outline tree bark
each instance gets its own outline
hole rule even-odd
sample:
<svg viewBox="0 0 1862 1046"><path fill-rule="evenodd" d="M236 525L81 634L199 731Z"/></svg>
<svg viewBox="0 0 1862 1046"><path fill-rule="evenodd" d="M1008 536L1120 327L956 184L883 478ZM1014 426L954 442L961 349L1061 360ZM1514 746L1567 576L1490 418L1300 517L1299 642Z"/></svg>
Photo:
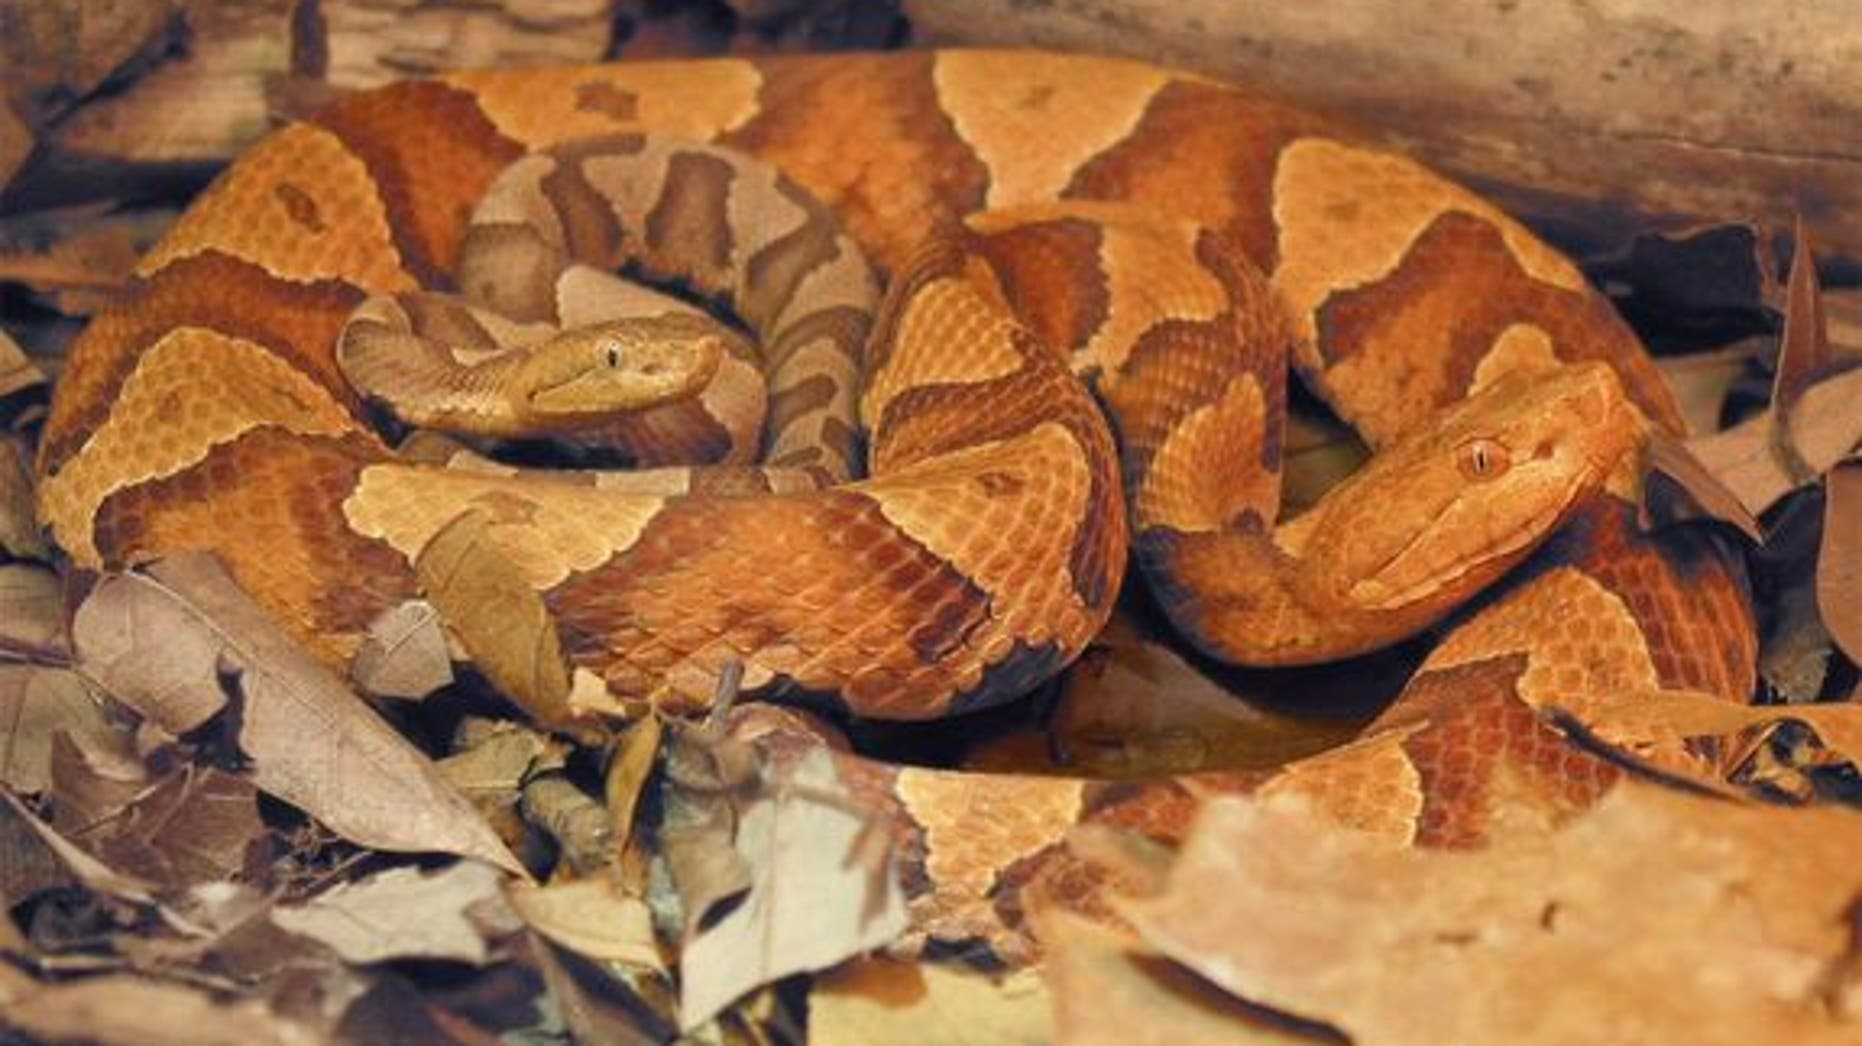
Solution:
<svg viewBox="0 0 1862 1046"><path fill-rule="evenodd" d="M1828 254L1862 263L1862 22L1849 2L1761 4L1714 0L1333 0L1322 3L1233 3L1220 0L906 0L916 44L1034 45L1128 55L1192 68L1356 120L1497 199L1572 249L1587 250L1615 242L1627 219L1676 225L1749 218L1787 224L1794 210L1803 213Z"/></svg>

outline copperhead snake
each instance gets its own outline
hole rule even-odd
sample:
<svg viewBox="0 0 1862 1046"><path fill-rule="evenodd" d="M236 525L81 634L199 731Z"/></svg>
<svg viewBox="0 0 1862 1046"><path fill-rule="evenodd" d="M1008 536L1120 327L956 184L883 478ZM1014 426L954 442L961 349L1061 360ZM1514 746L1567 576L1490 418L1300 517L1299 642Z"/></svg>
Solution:
<svg viewBox="0 0 1862 1046"><path fill-rule="evenodd" d="M1632 335L1572 265L1485 201L1398 156L1361 145L1320 119L1199 77L1117 59L955 50L468 72L365 92L264 138L218 180L141 263L133 291L74 344L40 449L40 517L77 567L119 567L188 548L216 551L252 595L324 658L344 661L377 615L416 592L409 561L452 516L475 507L559 621L571 659L625 695L661 694L670 709L702 707L724 662L742 659L749 694L787 696L867 716L938 718L1014 697L1071 662L1111 611L1130 545L1178 625L1205 650L1266 664L1339 656L1426 626L1473 598L1370 739L1278 774L1268 785L1310 791L1347 820L1435 844L1469 839L1501 782L1563 810L1587 803L1607 775L1571 753L1532 710L1667 686L1745 699L1754 680L1755 630L1733 563L1697 535L1644 536L1635 525L1637 445L1645 429L1678 431L1676 407ZM621 193L639 221L621 249L717 291L742 274L822 292L800 317L736 284L750 324L788 340L761 350L771 377L765 440L775 466L841 479L864 455L870 479L745 497L736 489L612 489L523 476L451 472L397 460L338 371L333 346L348 314L368 296L452 283L471 207L498 173L527 155L563 146L537 192L558 214L589 210L588 185L609 175L573 157L592 138L650 172ZM1275 526L1286 364L1394 461L1359 484L1399 491ZM924 914L936 937L987 936L1026 860L1083 813L1142 825L1163 801L1076 782L992 809L1030 826L1025 839L963 866L971 901ZM890 770L872 783L920 821L919 866L926 878L962 817L931 775ZM764 183L760 232L735 223L755 171L658 144L660 137L717 145L773 164L794 183ZM846 257L860 251L891 277L864 362ZM594 256L617 250L616 219L596 216L567 235ZM822 201L859 250L802 230L810 198ZM1439 436L1405 434L1442 408L1461 412ZM865 363L863 390L832 376ZM1104 413L1072 371L1093 377Z"/></svg>

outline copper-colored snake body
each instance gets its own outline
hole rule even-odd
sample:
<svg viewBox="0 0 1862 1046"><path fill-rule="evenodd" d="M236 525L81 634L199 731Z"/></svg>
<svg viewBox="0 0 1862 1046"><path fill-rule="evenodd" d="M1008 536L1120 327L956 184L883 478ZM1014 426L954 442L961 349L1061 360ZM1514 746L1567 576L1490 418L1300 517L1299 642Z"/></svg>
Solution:
<svg viewBox="0 0 1862 1046"><path fill-rule="evenodd" d="M1401 157L1356 144L1315 118L1196 77L1120 60L1034 53L934 52L473 72L366 92L265 138L221 177L142 263L133 294L81 336L59 389L41 453L41 516L76 565L120 567L184 549L210 549L292 631L332 661L348 656L377 615L417 592L410 563L439 528L471 509L559 621L570 658L621 693L700 708L726 662L743 661L746 689L897 719L942 717L1021 694L1077 657L1110 613L1130 547L1175 623L1204 651L1254 664L1313 662L1381 646L1461 611L1374 736L1281 773L1264 786L1307 792L1344 820L1429 843L1475 836L1502 787L1559 813L1588 804L1611 773L1573 754L1540 713L1660 688L1688 688L1744 700L1754 678L1752 620L1731 564L1699 535L1645 536L1635 525L1639 449L1647 432L1680 428L1675 405L1633 336L1572 265L1484 201ZM349 314L369 296L489 280L457 268L471 210L499 172L528 155L532 178L471 234L556 264L628 262L730 303L765 343L710 350L720 371L756 363L770 380L766 404L706 411L629 438L705 446L727 463L760 424L767 467L690 473L642 487L440 468L401 460L368 425L334 349ZM1026 823L1030 848L1083 815L1142 825L1157 806L1110 787L1056 781L1009 803L916 771L884 771L895 807L917 819L923 874L964 877L967 902L919 912L937 936L989 935L1018 854L935 868L977 809ZM1382 453L1365 474L1300 518L1277 526L1285 378L1289 365ZM528 308L578 308L579 293L498 276ZM890 278L878 302L861 256ZM376 332L400 337L391 309Z"/></svg>

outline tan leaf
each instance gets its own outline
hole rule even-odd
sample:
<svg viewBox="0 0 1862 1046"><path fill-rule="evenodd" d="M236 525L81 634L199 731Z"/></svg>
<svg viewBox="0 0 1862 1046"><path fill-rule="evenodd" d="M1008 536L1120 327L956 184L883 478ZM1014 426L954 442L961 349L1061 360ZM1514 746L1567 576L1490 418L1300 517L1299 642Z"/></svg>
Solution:
<svg viewBox="0 0 1862 1046"><path fill-rule="evenodd" d="M1276 1027L1271 1013L1237 999L1139 942L1089 919L1061 909L1043 909L1036 923L1046 956L1041 972L1055 998L1054 1035L1048 1040L1069 1046L1197 1046L1201 1044L1260 1046L1313 1043L1313 1039Z"/></svg>
<svg viewBox="0 0 1862 1046"><path fill-rule="evenodd" d="M1603 1027L1614 1042L1855 1042L1854 1005L1832 995L1852 945L1851 914L1862 885L1855 854L1862 843L1862 815L1848 809L1747 807L1629 781L1615 789L1598 807L1551 835L1519 834L1478 852L1417 851L1323 824L1297 803L1219 798L1206 804L1161 897L1119 905L1148 944L1243 999L1330 1025L1360 1045L1457 1042L1594 1043Z"/></svg>
<svg viewBox="0 0 1862 1046"><path fill-rule="evenodd" d="M469 511L459 515L434 535L416 558L415 569L425 595L469 653L477 667L493 685L543 725L556 725L569 721L570 672L555 625L539 595L487 537L488 524L481 512Z"/></svg>
<svg viewBox="0 0 1862 1046"><path fill-rule="evenodd" d="M50 550L38 525L34 505L34 496L27 453L19 443L11 438L0 436L0 550L16 558L44 561L50 558ZM8 394L8 384L19 384L20 369L8 366L6 349L11 343L0 332L0 396Z"/></svg>
<svg viewBox="0 0 1862 1046"><path fill-rule="evenodd" d="M81 678L69 669L17 664L0 664L0 782L22 793L40 793L50 787L53 745L59 733L108 739L114 732L101 708Z"/></svg>
<svg viewBox="0 0 1862 1046"><path fill-rule="evenodd" d="M437 611L425 601L410 600L385 612L370 625L368 633L351 664L351 676L364 692L381 697L419 699L453 682L454 678L444 630Z"/></svg>
<svg viewBox="0 0 1862 1046"><path fill-rule="evenodd" d="M482 965L490 958L487 936L501 936L513 927L500 885L503 876L495 867L475 861L463 861L429 874L412 867L399 867L335 887L302 904L274 907L269 917L283 930L322 942L349 963L363 964L399 959L439 959Z"/></svg>
<svg viewBox="0 0 1862 1046"><path fill-rule="evenodd" d="M687 1030L701 1025L748 991L794 973L820 969L893 940L907 928L906 908L896 872L889 863L877 870L854 860L866 826L836 774L829 751L820 747L798 761L792 773L750 803L737 827L735 846L752 871L752 886L739 904L686 942L680 957L680 1023Z"/></svg>
<svg viewBox="0 0 1862 1046"><path fill-rule="evenodd" d="M1691 453L1682 442L1658 433L1649 438L1645 460L1644 497L1640 510L1645 525L1665 525L1702 518L1731 524L1755 545L1765 541L1761 524L1734 492Z"/></svg>
<svg viewBox="0 0 1862 1046"><path fill-rule="evenodd" d="M237 743L251 761L251 778L258 787L303 809L338 833L364 845L393 850L450 852L483 859L522 874L522 868L468 802L447 786L427 758L378 717L327 668L292 643L208 555L182 555L151 566L148 573L105 576L78 611L72 630L82 670L104 689L173 734L186 733L229 707L229 695L219 682L222 668L238 679Z"/></svg>
<svg viewBox="0 0 1862 1046"><path fill-rule="evenodd" d="M632 836L640 797L657 761L664 731L662 721L658 716L648 715L635 722L622 737L608 767L604 783L604 792L613 834L613 843L617 851L625 850Z"/></svg>
<svg viewBox="0 0 1862 1046"><path fill-rule="evenodd" d="M1002 1046L1039 1046L1055 1040L1048 994L1035 970L1029 968L994 976L952 965L912 963L869 957L843 964L817 977L809 994L809 1041L812 1046L961 1046L980 1043Z"/></svg>
<svg viewBox="0 0 1862 1046"><path fill-rule="evenodd" d="M58 663L69 657L70 645L65 631L63 586L56 573L47 567L26 563L0 564L0 656L11 650L23 660Z"/></svg>
<svg viewBox="0 0 1862 1046"><path fill-rule="evenodd" d="M51 297L55 307L67 316L87 316L105 307L129 280L139 256L131 229L119 223L92 223L59 240L43 251L0 251L0 280L20 283Z"/></svg>
<svg viewBox="0 0 1862 1046"><path fill-rule="evenodd" d="M1773 410L1755 416L1726 431L1687 440L1687 450L1755 515L1764 512L1789 492L1805 484L1816 472L1828 469L1862 441L1862 368L1853 368L1819 378L1801 393L1791 422L1791 434L1801 466L1787 460L1772 441Z"/></svg>
<svg viewBox="0 0 1862 1046"><path fill-rule="evenodd" d="M18 799L8 792L0 791L0 802L7 810L0 810L0 816L10 815L26 826L31 832L83 886L99 893L136 903L149 904L154 900L154 886L135 876L112 869L86 852L29 811Z"/></svg>
<svg viewBox="0 0 1862 1046"><path fill-rule="evenodd" d="M8 1026L42 1043L90 1043L96 1046L314 1046L327 1040L309 1028L280 1016L255 999L224 1001L205 991L177 984L118 973L60 983L0 982L0 1026Z"/></svg>
<svg viewBox="0 0 1862 1046"><path fill-rule="evenodd" d="M1831 636L1852 662L1862 663L1862 456L1837 465L1826 474L1824 521L1816 574L1816 598L1820 616Z"/></svg>
<svg viewBox="0 0 1862 1046"><path fill-rule="evenodd" d="M267 831L258 815L256 790L248 780L211 768L185 766L170 773L123 808L118 815L72 835L112 867L176 889L197 883L231 878L242 868L246 848Z"/></svg>
<svg viewBox="0 0 1862 1046"><path fill-rule="evenodd" d="M608 875L597 874L585 879L539 887L516 883L507 888L507 898L525 923L557 945L589 958L665 970L654 933L651 909L642 899L625 895Z"/></svg>
<svg viewBox="0 0 1862 1046"><path fill-rule="evenodd" d="M0 330L0 397L10 396L15 393L26 389L47 385L49 380L44 372L15 340L3 330ZM19 448L14 448L17 457Z"/></svg>
<svg viewBox="0 0 1862 1046"><path fill-rule="evenodd" d="M1828 365L1832 355L1820 284L1816 271L1811 233L1800 215L1795 223L1793 253L1785 289L1784 322L1780 337L1772 394L1772 405L1789 428L1798 399Z"/></svg>

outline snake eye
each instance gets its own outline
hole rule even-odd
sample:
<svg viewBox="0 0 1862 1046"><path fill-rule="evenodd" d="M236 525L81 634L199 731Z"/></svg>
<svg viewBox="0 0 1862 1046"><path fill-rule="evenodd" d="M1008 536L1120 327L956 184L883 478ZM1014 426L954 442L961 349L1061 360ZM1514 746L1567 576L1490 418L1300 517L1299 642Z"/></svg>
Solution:
<svg viewBox="0 0 1862 1046"><path fill-rule="evenodd" d="M1504 445L1492 439L1478 438L1457 447L1457 465L1462 474L1471 480L1482 481L1492 480L1503 474L1509 466L1510 458Z"/></svg>
<svg viewBox="0 0 1862 1046"><path fill-rule="evenodd" d="M610 368L618 368L620 365L621 354L618 347L610 343L605 349L605 357L606 365Z"/></svg>

